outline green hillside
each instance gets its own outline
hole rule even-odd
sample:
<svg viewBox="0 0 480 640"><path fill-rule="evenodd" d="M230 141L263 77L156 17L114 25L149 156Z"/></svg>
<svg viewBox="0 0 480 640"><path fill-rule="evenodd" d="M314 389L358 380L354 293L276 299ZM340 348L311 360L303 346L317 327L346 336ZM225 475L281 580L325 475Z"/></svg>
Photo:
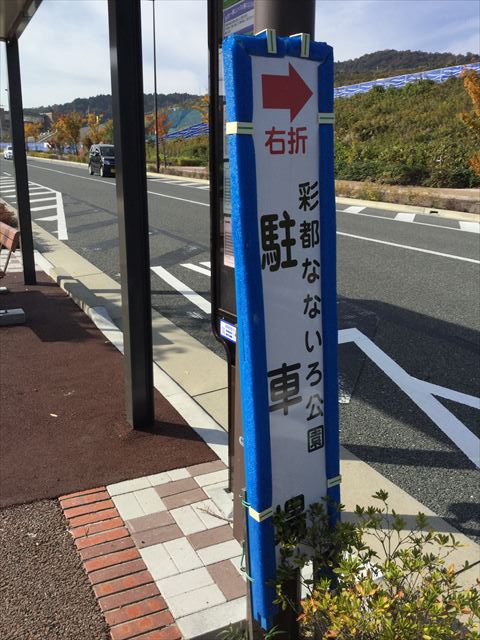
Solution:
<svg viewBox="0 0 480 640"><path fill-rule="evenodd" d="M67 103L44 106L33 109L28 109L28 113L43 112L56 112L60 114L76 111L80 113L84 116L88 113L103 114L103 121L112 118L112 106L111 95L107 94L101 94L87 98L77 98L72 101ZM157 94L157 103L159 111L169 110L176 107L181 107L186 104L200 99L200 96L193 95L186 93L181 93L161 94ZM153 94L144 94L144 103L145 113L151 113L154 109L154 95Z"/></svg>
<svg viewBox="0 0 480 640"><path fill-rule="evenodd" d="M458 114L462 111L472 111L472 105L463 87L463 80L452 78L442 84L436 84L430 81L422 81L408 85L401 89L376 87L368 93L346 98L337 99L335 103L335 159L337 179L365 181L369 180L393 184L439 187L466 188L480 185L480 178L470 169L468 159L478 150L480 143L460 120Z"/></svg>
<svg viewBox="0 0 480 640"><path fill-rule="evenodd" d="M433 53L418 51L410 51L385 50L367 54L355 59L335 63L335 86L343 86L376 79L446 67L461 65L479 61L480 57L472 53L461 55L449 53Z"/></svg>

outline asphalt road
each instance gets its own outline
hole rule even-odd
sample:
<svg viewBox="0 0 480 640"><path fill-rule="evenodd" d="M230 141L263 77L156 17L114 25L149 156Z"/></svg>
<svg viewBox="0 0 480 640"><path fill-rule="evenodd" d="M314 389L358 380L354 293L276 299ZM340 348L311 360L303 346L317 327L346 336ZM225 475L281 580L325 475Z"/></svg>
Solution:
<svg viewBox="0 0 480 640"><path fill-rule="evenodd" d="M478 444L470 435L480 436L480 411L461 395L480 396L479 302L480 298L480 235L474 226L432 216L396 216L403 208L393 211L337 205L339 328L359 330L360 339L339 346L343 401L341 405L341 442L351 451L472 538L480 536L478 501L478 471L470 459L478 454ZM223 357L223 349L211 336L208 313L209 287L209 226L208 191L202 184L173 179L169 180L148 179L151 266L165 269L161 273L172 283L171 275L205 299L199 307L152 271L152 306ZM49 197L48 189L62 193L68 245L111 276L119 281L115 192L115 179L89 176L84 166L29 160L29 177L35 187L31 192L31 201ZM49 220L56 211L42 208L31 215L50 232L62 232L55 217ZM0 160L0 177L12 171L12 163ZM423 382L443 387L432 395ZM412 392L405 391L411 375L415 378ZM32 203L32 208L48 206L50 201Z"/></svg>

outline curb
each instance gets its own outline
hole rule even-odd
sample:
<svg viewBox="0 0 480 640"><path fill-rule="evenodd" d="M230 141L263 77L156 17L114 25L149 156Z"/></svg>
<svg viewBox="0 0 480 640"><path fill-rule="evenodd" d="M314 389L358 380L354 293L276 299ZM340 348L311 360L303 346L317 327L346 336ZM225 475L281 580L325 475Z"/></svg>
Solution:
<svg viewBox="0 0 480 640"><path fill-rule="evenodd" d="M480 214L439 209L429 207L425 207L384 202L357 199L342 197L336 197L336 204L357 205L363 206L370 208L382 209L387 211L408 212L436 217L446 218L465 221L476 221L480 222Z"/></svg>
<svg viewBox="0 0 480 640"><path fill-rule="evenodd" d="M402 211L431 216L466 221L476 221L480 222L480 214L471 213L430 207L424 207L420 206L359 199L337 196L336 199L336 204L357 205L390 211ZM197 182L205 185L209 184L209 179L191 178L188 175L182 176L172 174L158 173L147 171L146 174L148 178L164 178L176 180L180 182ZM43 162L62 163L77 166L83 166L87 168L87 163L74 162L63 160L42 158L27 156L35 160L39 160Z"/></svg>

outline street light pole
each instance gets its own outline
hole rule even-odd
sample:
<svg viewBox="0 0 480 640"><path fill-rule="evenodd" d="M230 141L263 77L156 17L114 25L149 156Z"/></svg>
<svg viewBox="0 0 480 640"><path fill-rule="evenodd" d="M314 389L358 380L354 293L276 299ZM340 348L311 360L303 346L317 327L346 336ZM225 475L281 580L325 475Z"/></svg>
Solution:
<svg viewBox="0 0 480 640"><path fill-rule="evenodd" d="M154 100L155 122L155 140L156 162L156 172L159 173L159 150L158 127L158 116L157 93L157 82L156 59L156 34L155 11L155 0L152 0L153 16L153 49L154 71Z"/></svg>

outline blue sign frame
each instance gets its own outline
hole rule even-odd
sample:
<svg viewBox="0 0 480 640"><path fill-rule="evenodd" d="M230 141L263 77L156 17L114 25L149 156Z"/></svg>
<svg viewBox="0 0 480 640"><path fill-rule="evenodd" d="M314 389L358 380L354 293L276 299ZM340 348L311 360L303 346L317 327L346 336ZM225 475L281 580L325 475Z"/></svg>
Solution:
<svg viewBox="0 0 480 640"><path fill-rule="evenodd" d="M263 517L248 517L249 558L252 581L252 615L266 629L273 625L275 591L271 583L276 574L276 558L272 518L268 511L272 505L272 467L269 424L266 341L262 286L261 257L258 235L256 172L254 142L251 135L228 135L231 174L232 228L233 234L238 322L238 335L247 500L253 512ZM325 449L328 498L332 504L340 502L339 479L339 458L336 281L336 223L333 148L333 118L318 126L319 141L320 244L324 370ZM255 36L232 35L225 40L223 46L227 122L251 123L253 118L252 56L277 57L301 57L302 36L276 37L276 53L271 53L271 30ZM333 114L333 48L324 43L310 42L308 59L318 61L318 114ZM337 511L330 508L331 523L335 522Z"/></svg>

